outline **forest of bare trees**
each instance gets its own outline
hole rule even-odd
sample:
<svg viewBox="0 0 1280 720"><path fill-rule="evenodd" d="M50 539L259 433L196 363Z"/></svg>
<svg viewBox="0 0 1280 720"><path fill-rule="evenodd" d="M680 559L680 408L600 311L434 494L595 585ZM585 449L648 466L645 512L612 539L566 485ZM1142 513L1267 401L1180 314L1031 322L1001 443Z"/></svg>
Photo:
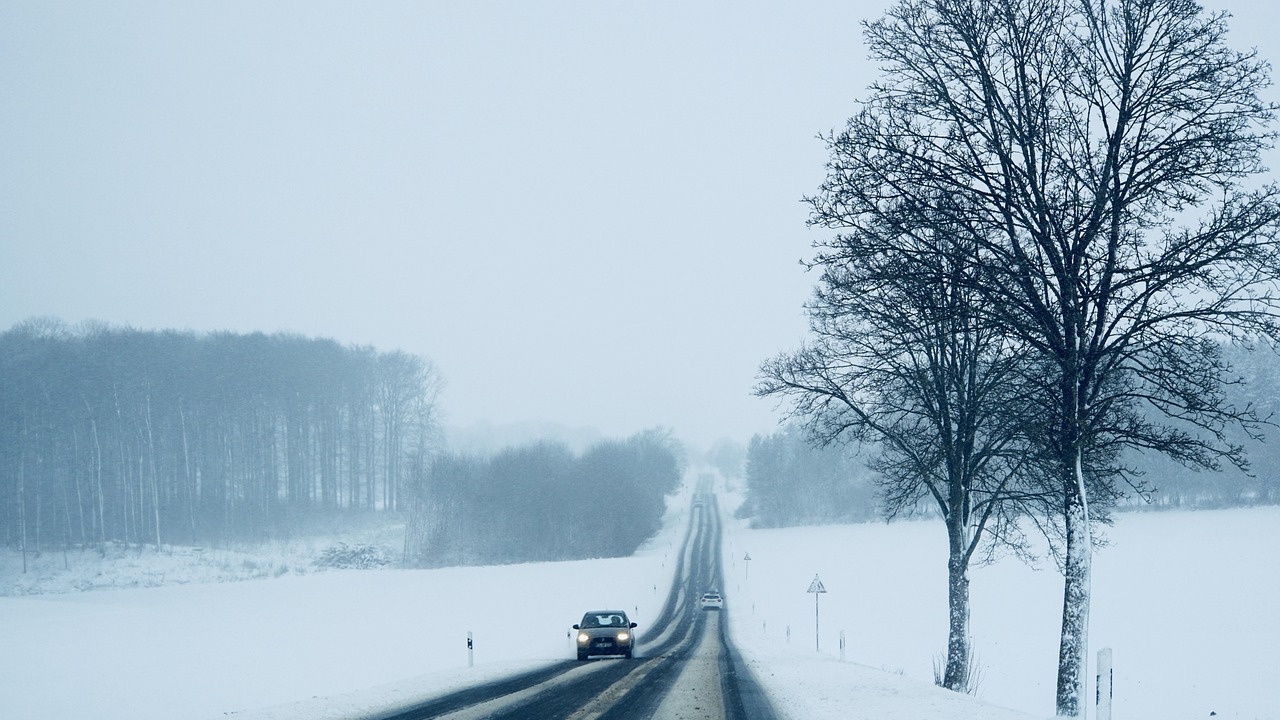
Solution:
<svg viewBox="0 0 1280 720"><path fill-rule="evenodd" d="M54 320L32 320L0 334L0 541L25 553L117 542L140 544L216 544L230 540L257 540L286 532L318 514L399 509L410 459L433 442L439 376L430 363L416 356L291 335L176 332L90 326L71 329Z"/></svg>
<svg viewBox="0 0 1280 720"><path fill-rule="evenodd" d="M648 430L622 440L601 440L577 456L562 444L545 442L509 448L488 457L444 453L415 471L415 496L406 531L406 559L410 565L428 567L499 562L518 562L628 556L661 528L667 496L678 488L684 470L681 446L664 430Z"/></svg>
<svg viewBox="0 0 1280 720"><path fill-rule="evenodd" d="M872 473L866 466L866 460L845 447L818 447L808 442L802 429L796 425L789 425L774 434L753 436L747 449L745 464L746 495L737 512L738 517L749 519L752 527L767 528L842 522L860 522L881 519L882 505Z"/></svg>

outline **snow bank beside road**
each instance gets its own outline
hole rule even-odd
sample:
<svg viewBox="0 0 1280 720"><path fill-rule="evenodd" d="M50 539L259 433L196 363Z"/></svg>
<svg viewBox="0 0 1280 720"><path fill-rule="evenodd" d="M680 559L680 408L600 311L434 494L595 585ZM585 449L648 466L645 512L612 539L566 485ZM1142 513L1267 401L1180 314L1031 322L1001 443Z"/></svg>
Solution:
<svg viewBox="0 0 1280 720"><path fill-rule="evenodd" d="M916 718L1004 718L996 710L932 705L933 661L943 657L947 632L945 535L940 523L923 521L748 531L741 522L727 522L724 548L726 607L732 611L734 638L761 670L761 680L771 692L792 694L799 704L794 717L894 718L901 696L911 696ZM1114 717L1132 720L1197 720L1210 717L1244 720L1280 719L1280 683L1276 682L1275 652L1280 646L1280 571L1271 549L1280 546L1280 507L1233 510L1123 514L1106 533L1110 544L1094 555L1090 662L1101 647L1112 647L1115 655ZM1053 717L1062 580L1049 559L1037 570L1009 558L971 571L972 627L980 677L977 698L1041 717ZM814 595L805 592L816 573L828 591L819 600L816 624ZM839 661L839 632L846 635L846 664ZM821 652L815 651L815 623L821 630ZM895 679L877 675L870 667L903 676ZM836 704L847 710L833 715Z"/></svg>
<svg viewBox="0 0 1280 720"><path fill-rule="evenodd" d="M251 581L0 598L0 717L45 720L90 716L98 720L331 720L353 718L573 656L567 629L588 606L618 606L634 611L642 633L665 599L687 515L676 512L661 535L634 558L421 571L339 571ZM1050 568L1038 572L1011 560L973 571L973 626L983 678L977 699L940 690L932 685L932 662L945 641L945 549L940 525L922 522L753 531L725 518L725 614L746 660L791 720L1022 720L1051 717L1060 577ZM1280 646L1280 572L1267 553L1280 544L1280 507L1233 511L1124 515L1109 533L1112 544L1096 555L1092 642L1116 652L1116 719L1180 719L1275 720L1280 717L1280 687L1274 681L1274 649ZM814 596L804 592L816 572L830 592L819 599L823 651L813 649ZM468 669L464 634L475 632L475 667ZM838 631L849 641L846 662L839 662Z"/></svg>

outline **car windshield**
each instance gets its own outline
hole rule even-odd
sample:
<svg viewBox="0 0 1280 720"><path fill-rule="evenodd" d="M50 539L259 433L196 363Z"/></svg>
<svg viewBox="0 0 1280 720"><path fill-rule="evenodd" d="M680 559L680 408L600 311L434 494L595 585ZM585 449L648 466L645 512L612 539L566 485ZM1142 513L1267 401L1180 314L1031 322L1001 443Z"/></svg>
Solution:
<svg viewBox="0 0 1280 720"><path fill-rule="evenodd" d="M620 613L590 613L585 616L581 625L585 628L608 627L622 627L628 624L624 615Z"/></svg>

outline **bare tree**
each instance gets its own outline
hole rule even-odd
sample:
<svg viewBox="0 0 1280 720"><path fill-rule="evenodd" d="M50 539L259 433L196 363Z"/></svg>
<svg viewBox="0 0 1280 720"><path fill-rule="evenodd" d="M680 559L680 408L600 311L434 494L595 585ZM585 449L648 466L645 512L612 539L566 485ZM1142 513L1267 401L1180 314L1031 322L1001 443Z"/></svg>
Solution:
<svg viewBox="0 0 1280 720"><path fill-rule="evenodd" d="M831 138L832 158L823 194L849 227L909 210L927 227L939 196L955 198L956 224L975 229L988 272L971 275L988 319L1031 351L1045 366L1052 402L1046 406L1041 446L1050 462L1065 539L1063 612L1056 699L1058 715L1079 715L1084 694L1092 544L1090 493L1115 492L1105 458L1123 445L1159 451L1185 463L1206 467L1245 460L1222 432L1230 424L1254 427L1254 413L1226 402L1220 384L1228 371L1214 339L1277 338L1278 209L1276 187L1247 182L1261 172L1260 152L1271 145L1274 106L1258 98L1270 81L1267 64L1226 47L1224 15L1207 15L1191 0L904 0L864 30L872 54L882 65L883 78L843 133Z"/></svg>
<svg viewBox="0 0 1280 720"><path fill-rule="evenodd" d="M792 415L800 419L811 437L824 445L839 441L867 442L881 449L874 462L889 516L914 508L924 497L932 500L947 527L949 632L942 685L957 692L972 689L968 567L985 539L1010 536L1017 453L1011 452L1023 443L1014 391L1025 356L978 313L971 275L979 269L978 243L961 226L947 225L944 217L936 225L900 224L892 214L851 226L825 195L810 199L815 224L851 230L820 245L813 266L822 268L821 281L808 308L812 342L798 352L781 355L764 364L756 394L786 396L794 402Z"/></svg>
<svg viewBox="0 0 1280 720"><path fill-rule="evenodd" d="M379 355L376 362L375 392L382 423L382 433L385 457L384 463L386 476L383 491L382 508L397 509L403 472L402 461L407 452L417 452L408 445L412 442L420 445L422 441L421 433L429 433L430 427L414 428L417 422L432 422L439 380L433 367L421 358L399 351Z"/></svg>

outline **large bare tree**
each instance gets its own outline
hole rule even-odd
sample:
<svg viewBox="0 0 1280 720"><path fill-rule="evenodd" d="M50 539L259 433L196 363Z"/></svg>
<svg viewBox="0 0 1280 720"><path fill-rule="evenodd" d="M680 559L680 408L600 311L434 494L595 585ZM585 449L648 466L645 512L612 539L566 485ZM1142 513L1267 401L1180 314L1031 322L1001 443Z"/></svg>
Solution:
<svg viewBox="0 0 1280 720"><path fill-rule="evenodd" d="M917 207L920 225L930 225L938 196L955 197L956 220L982 239L987 272L972 275L986 316L1043 362L1052 401L1044 408L1041 439L1065 536L1063 609L1056 697L1057 714L1075 716L1083 711L1090 597L1091 491L1116 475L1090 470L1124 444L1159 451L1187 463L1211 468L1221 461L1244 462L1239 449L1224 439L1225 426L1257 422L1250 410L1227 404L1220 387L1227 370L1216 340L1277 337L1277 224L1277 188L1257 181L1275 107L1259 98L1269 83L1269 66L1227 46L1225 18L1186 0L905 0L865 27L865 38L883 73L860 111L831 142L832 158L822 194L848 227Z"/></svg>
<svg viewBox="0 0 1280 720"><path fill-rule="evenodd" d="M1024 373L1025 355L981 315L971 273L979 272L979 243L963 228L936 211L930 224L916 223L915 213L890 213L846 226L847 218L822 195L811 199L814 224L849 230L830 240L820 242L812 267L821 269L821 279L808 309L812 339L803 349L766 361L756 393L788 398L811 438L822 444L858 441L879 449L873 462L889 516L913 509L926 497L938 510L947 527L949 628L945 666L939 681L956 692L973 689L968 567L985 539L1011 538L1011 518L1017 515L1017 449L1026 444L1016 409L1025 405L1017 390L1017 378Z"/></svg>

